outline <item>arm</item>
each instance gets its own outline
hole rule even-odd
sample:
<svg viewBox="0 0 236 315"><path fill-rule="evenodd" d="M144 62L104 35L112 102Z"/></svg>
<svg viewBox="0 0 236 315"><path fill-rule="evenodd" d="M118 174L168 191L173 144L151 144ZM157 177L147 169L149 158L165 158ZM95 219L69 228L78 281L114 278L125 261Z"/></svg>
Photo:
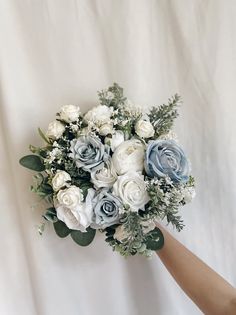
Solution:
<svg viewBox="0 0 236 315"><path fill-rule="evenodd" d="M165 244L163 248L157 252L160 259L182 289L202 311L204 314L215 315L236 315L236 289L234 288L220 276L174 238L162 227L158 226L161 229L165 239Z"/></svg>

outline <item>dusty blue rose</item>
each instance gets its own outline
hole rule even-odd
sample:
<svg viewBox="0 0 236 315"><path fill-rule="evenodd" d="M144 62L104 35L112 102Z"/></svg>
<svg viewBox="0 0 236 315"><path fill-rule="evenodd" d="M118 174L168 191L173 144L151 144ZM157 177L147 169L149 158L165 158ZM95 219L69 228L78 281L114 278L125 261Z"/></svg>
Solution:
<svg viewBox="0 0 236 315"><path fill-rule="evenodd" d="M187 159L183 151L180 147L175 141L171 140L154 140L149 142L147 148L145 156L145 169L149 177L163 177L167 175L176 183L182 182L186 182L189 177L189 164Z"/></svg>
<svg viewBox="0 0 236 315"><path fill-rule="evenodd" d="M77 139L72 140L70 149L71 153L70 152L69 157L73 158L75 161L78 168L82 167L85 171L94 171L98 169L103 167L103 163L109 158L109 151L108 147L101 142L100 139L89 135L85 135L87 136L81 136Z"/></svg>
<svg viewBox="0 0 236 315"><path fill-rule="evenodd" d="M87 197L87 201L89 198L92 205L93 213L91 228L92 227L96 229L103 228L105 228L115 224L119 222L120 215L118 210L122 208L122 204L121 200L117 197L112 195L107 189L103 189L100 191L96 191L93 189L89 189Z"/></svg>

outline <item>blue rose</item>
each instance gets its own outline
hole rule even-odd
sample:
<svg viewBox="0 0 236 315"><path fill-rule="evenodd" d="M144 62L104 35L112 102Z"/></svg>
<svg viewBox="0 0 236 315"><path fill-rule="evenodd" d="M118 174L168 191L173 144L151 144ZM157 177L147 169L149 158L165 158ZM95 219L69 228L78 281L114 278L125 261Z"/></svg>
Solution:
<svg viewBox="0 0 236 315"><path fill-rule="evenodd" d="M68 155L75 161L78 168L82 167L86 171L90 171L88 172L95 171L103 167L104 163L109 157L109 151L108 147L101 142L99 138L88 135L84 136L81 136L77 139L72 140L70 149L71 153Z"/></svg>
<svg viewBox="0 0 236 315"><path fill-rule="evenodd" d="M189 164L187 159L183 151L175 141L171 140L154 140L149 142L147 148L145 156L145 169L149 177L163 177L167 175L172 179L172 181L176 183L188 181L189 175Z"/></svg>
<svg viewBox="0 0 236 315"><path fill-rule="evenodd" d="M113 195L107 189L103 189L100 191L96 191L93 189L89 189L87 197L87 202L88 202L92 205L93 213L91 228L92 227L96 229L102 228L102 229L115 224L120 222L119 221L120 215L120 210L123 206L121 200L117 197Z"/></svg>

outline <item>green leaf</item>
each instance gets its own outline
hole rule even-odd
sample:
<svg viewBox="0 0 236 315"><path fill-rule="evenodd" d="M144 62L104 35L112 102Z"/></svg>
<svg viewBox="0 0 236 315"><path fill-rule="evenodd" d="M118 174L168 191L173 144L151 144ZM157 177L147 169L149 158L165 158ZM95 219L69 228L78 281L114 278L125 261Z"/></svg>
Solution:
<svg viewBox="0 0 236 315"><path fill-rule="evenodd" d="M75 242L81 246L88 246L93 240L95 236L96 232L97 231L89 227L87 228L87 232L83 232L76 230L72 230L71 232L71 236L74 241Z"/></svg>
<svg viewBox="0 0 236 315"><path fill-rule="evenodd" d="M58 221L58 220L55 208L53 207L49 208L48 208L46 212L43 216L46 220L54 223Z"/></svg>
<svg viewBox="0 0 236 315"><path fill-rule="evenodd" d="M56 233L59 237L64 238L68 236L70 234L71 230L67 227L65 223L61 221L58 221L54 223L54 229Z"/></svg>
<svg viewBox="0 0 236 315"><path fill-rule="evenodd" d="M49 139L48 139L40 128L38 128L38 132L41 137L46 143L50 144L50 143Z"/></svg>
<svg viewBox="0 0 236 315"><path fill-rule="evenodd" d="M164 237L160 229L156 228L155 229L147 234L146 244L147 248L147 249L154 250L160 250L164 245Z"/></svg>
<svg viewBox="0 0 236 315"><path fill-rule="evenodd" d="M45 170L45 167L42 160L39 156L35 155L29 155L22 157L19 161L19 163L23 166L27 168L35 171L40 172Z"/></svg>

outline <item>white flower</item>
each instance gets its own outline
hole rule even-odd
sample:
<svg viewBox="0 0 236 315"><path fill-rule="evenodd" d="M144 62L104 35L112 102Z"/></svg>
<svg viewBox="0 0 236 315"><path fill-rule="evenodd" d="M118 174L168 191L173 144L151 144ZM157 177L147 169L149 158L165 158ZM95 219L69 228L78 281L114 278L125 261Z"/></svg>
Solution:
<svg viewBox="0 0 236 315"><path fill-rule="evenodd" d="M68 184L66 183L71 180L71 178L70 176L67 172L59 170L55 175L52 180L52 184L54 191L58 191L60 189L64 186Z"/></svg>
<svg viewBox="0 0 236 315"><path fill-rule="evenodd" d="M73 230L79 230L83 232L86 232L87 227L91 224L92 212L92 207L89 208L85 203L80 205L75 209L71 209L61 205L56 206L57 215L58 219L64 222L68 227L69 228Z"/></svg>
<svg viewBox="0 0 236 315"><path fill-rule="evenodd" d="M106 143L110 146L112 151L114 152L117 147L123 142L124 142L124 133L120 130L118 130L113 133L111 139L110 137L106 137L105 139L105 143Z"/></svg>
<svg viewBox="0 0 236 315"><path fill-rule="evenodd" d="M98 170L91 173L91 181L95 186L97 188L108 187L112 187L114 183L117 179L117 175L114 168L112 161L110 159L105 162L104 161L104 166L103 168Z"/></svg>
<svg viewBox="0 0 236 315"><path fill-rule="evenodd" d="M113 237L114 238L120 242L121 242L127 238L129 237L129 235L127 231L125 230L124 225L119 225L116 229L114 234Z"/></svg>
<svg viewBox="0 0 236 315"><path fill-rule="evenodd" d="M92 220L93 211L91 202L87 202L87 197L86 202L82 202L83 198L82 192L81 192L80 188L75 186L71 186L71 187L64 190L59 191L57 195L57 203L55 206L57 212L57 216L59 220L63 221L69 228L75 230L79 230L83 232L86 232L87 227L91 224Z"/></svg>
<svg viewBox="0 0 236 315"><path fill-rule="evenodd" d="M143 210L145 205L149 200L149 198L148 194L146 190L146 185L144 181L144 176L138 173L139 172L130 171L123 175L118 177L118 178L113 187L113 193L119 197L123 201L124 205L126 205L130 206L131 211L137 212L139 209Z"/></svg>
<svg viewBox="0 0 236 315"><path fill-rule="evenodd" d="M106 123L102 125L101 126L99 129L99 134L102 136L107 136L107 135L112 133L113 129L113 127L112 123Z"/></svg>
<svg viewBox="0 0 236 315"><path fill-rule="evenodd" d="M110 121L110 119L112 112L111 108L105 105L98 105L87 112L84 117L85 122L89 123L93 123L100 126Z"/></svg>
<svg viewBox="0 0 236 315"><path fill-rule="evenodd" d="M71 105L66 105L62 106L59 115L60 113L60 118L68 123L73 122L77 120L80 114L80 110L79 106Z"/></svg>
<svg viewBox="0 0 236 315"><path fill-rule="evenodd" d="M196 195L196 191L195 191L194 187L187 187L183 189L182 195L184 199L185 203L190 203L195 196Z"/></svg>
<svg viewBox="0 0 236 315"><path fill-rule="evenodd" d="M139 137L140 136L142 138L149 138L153 136L154 134L154 129L152 125L149 120L139 119L135 125L135 131Z"/></svg>
<svg viewBox="0 0 236 315"><path fill-rule="evenodd" d="M48 127L46 134L49 138L53 139L57 139L60 138L65 130L65 129L64 125L60 122L56 120L52 122L51 122Z"/></svg>
<svg viewBox="0 0 236 315"><path fill-rule="evenodd" d="M135 139L131 139L123 142L117 147L112 157L113 163L116 170L119 175L123 174L129 171L142 171L144 167L144 146L140 140Z"/></svg>
<svg viewBox="0 0 236 315"><path fill-rule="evenodd" d="M59 203L60 204L71 209L75 209L77 206L82 204L83 200L83 195L81 189L78 187L73 185L66 189L62 190L59 191L57 195L57 199Z"/></svg>

